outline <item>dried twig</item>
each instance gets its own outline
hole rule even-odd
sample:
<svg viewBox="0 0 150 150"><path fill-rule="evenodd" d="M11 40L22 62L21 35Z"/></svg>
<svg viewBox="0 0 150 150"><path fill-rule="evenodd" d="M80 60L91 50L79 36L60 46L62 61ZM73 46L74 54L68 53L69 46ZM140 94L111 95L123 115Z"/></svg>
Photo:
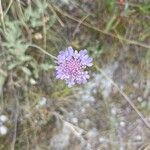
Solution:
<svg viewBox="0 0 150 150"><path fill-rule="evenodd" d="M63 22L59 17L51 5L50 3L48 6L49 8L56 17L61 26L64 27L64 23Z"/></svg>
<svg viewBox="0 0 150 150"><path fill-rule="evenodd" d="M84 132L87 132L85 130L78 127L64 120L63 117L56 112L53 112L54 116L56 116L56 118L60 119L64 124L65 125L73 132L75 136L79 138L82 142L85 141L81 134Z"/></svg>
<svg viewBox="0 0 150 150"><path fill-rule="evenodd" d="M45 54L49 56L54 59L56 59L58 58L47 52L47 51L40 47L34 44L30 44L27 46L37 48L38 49L44 53Z"/></svg>

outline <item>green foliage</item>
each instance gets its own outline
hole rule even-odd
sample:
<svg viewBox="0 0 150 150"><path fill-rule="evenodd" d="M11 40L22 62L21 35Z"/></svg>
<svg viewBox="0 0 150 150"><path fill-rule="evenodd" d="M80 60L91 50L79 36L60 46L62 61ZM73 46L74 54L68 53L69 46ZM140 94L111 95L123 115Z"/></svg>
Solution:
<svg viewBox="0 0 150 150"><path fill-rule="evenodd" d="M16 21L11 21L7 20L5 23L6 32L5 33L5 39L2 43L2 46L6 49L8 53L7 54L8 57L7 62L7 70L11 70L16 68L17 70L20 69L29 77L32 75L35 75L32 73L36 71L34 70L37 70L37 62L35 66L35 61L33 57L31 55L27 55L26 52L28 48L28 44L26 43L24 38L21 36L23 35L21 30L21 26L20 22ZM26 67L32 65L33 67L33 71ZM33 65L34 63L34 67Z"/></svg>
<svg viewBox="0 0 150 150"><path fill-rule="evenodd" d="M107 0L105 1L106 5L106 8L111 12L115 10L116 8L116 0Z"/></svg>
<svg viewBox="0 0 150 150"><path fill-rule="evenodd" d="M139 5L139 9L142 13L146 14L150 14L150 4L148 3L146 4Z"/></svg>
<svg viewBox="0 0 150 150"><path fill-rule="evenodd" d="M48 6L48 2L47 4L46 1L42 1L36 0L36 3L31 4L33 5L28 5L28 7L24 9L24 22L21 21L23 20L12 19L13 16L6 15L4 24L5 30L3 30L3 28L0 28L4 36L4 38L1 43L3 47L7 53L7 57L5 65L5 68L6 72L12 70L17 71L19 70L23 72L26 76L28 80L33 77L34 78L38 78L39 76L39 71L42 70L48 71L48 70L53 68L53 65L45 61L39 65L38 63L39 63L35 56L34 57L30 51L29 47L30 43L26 41L28 40L26 38L26 33L24 29L24 23L26 23L26 27L29 28L35 29L41 27L45 24L44 22L44 18L47 13L46 11ZM49 26L45 25L46 30L50 29L51 25L52 27L56 20L56 17L53 15L49 15L48 18L49 19L47 23L48 25ZM2 27L2 24L0 24L1 26Z"/></svg>
<svg viewBox="0 0 150 150"><path fill-rule="evenodd" d="M20 26L18 21L6 21L5 23L6 27L5 40L6 41L2 43L2 47L3 45L9 52L10 53L13 55L14 55L18 58L16 59L19 59L19 57L25 55L25 51L27 50L27 45L21 36L22 35Z"/></svg>
<svg viewBox="0 0 150 150"><path fill-rule="evenodd" d="M29 7L25 9L25 14L24 12L25 20L26 22L31 25L31 27L35 28L36 27L42 26L43 24L42 16L44 15L45 9L46 11L48 4L43 1L44 2L38 1L37 2L35 8L30 7L32 6L27 6Z"/></svg>

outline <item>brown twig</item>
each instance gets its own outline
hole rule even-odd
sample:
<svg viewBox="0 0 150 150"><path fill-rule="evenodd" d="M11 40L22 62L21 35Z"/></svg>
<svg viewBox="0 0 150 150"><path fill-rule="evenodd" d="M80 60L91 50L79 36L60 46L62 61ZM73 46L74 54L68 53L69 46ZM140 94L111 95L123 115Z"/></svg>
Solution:
<svg viewBox="0 0 150 150"><path fill-rule="evenodd" d="M45 54L56 60L58 58L49 53L47 51L40 47L34 44L29 44L28 47L32 47L38 49L44 53Z"/></svg>

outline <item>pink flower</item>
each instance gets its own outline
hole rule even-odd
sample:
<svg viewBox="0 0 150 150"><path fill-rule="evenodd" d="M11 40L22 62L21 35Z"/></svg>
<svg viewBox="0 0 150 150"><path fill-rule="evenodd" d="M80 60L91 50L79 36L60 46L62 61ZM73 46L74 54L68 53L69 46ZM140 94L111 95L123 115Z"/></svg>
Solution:
<svg viewBox="0 0 150 150"><path fill-rule="evenodd" d="M72 47L68 47L65 51L60 51L59 54L57 58L57 62L58 66L56 68L56 78L58 79L65 80L68 85L68 87L70 87L77 83L78 84L86 83L89 78L89 76L88 71L85 71L86 68L92 66L92 63L93 59L88 56L87 51L87 50L76 51L76 50L74 51Z"/></svg>

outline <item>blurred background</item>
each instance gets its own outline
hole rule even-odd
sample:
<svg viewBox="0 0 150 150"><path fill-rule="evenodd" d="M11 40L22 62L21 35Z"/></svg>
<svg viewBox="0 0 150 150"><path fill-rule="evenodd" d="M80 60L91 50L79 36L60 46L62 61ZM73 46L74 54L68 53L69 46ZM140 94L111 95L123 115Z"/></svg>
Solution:
<svg viewBox="0 0 150 150"><path fill-rule="evenodd" d="M150 121L150 0L48 0L0 0L0 150L150 150L150 128L148 128ZM64 50L68 45L78 50L87 49L95 64L90 69L90 78L88 83L70 88L62 81L55 79L55 61L52 56L57 57L59 51Z"/></svg>

